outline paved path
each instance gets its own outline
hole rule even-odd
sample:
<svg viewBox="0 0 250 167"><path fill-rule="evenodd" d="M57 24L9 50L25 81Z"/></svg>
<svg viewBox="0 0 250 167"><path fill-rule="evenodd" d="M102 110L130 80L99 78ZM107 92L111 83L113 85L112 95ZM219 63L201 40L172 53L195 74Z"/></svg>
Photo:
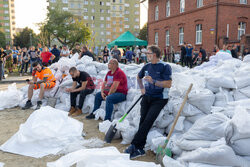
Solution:
<svg viewBox="0 0 250 167"><path fill-rule="evenodd" d="M8 78L7 76L5 80L4 78L1 82L0 80L0 84L4 84L19 83L25 83L26 81L24 80L28 79L32 79L32 77L30 76L21 76L23 77L17 76L9 76Z"/></svg>

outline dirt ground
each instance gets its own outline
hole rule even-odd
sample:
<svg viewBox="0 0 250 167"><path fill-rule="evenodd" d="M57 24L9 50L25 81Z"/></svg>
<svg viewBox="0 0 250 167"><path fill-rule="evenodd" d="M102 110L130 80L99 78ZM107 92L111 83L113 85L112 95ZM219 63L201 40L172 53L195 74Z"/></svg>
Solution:
<svg viewBox="0 0 250 167"><path fill-rule="evenodd" d="M24 123L32 112L34 111L32 110L25 110L27 111L22 110L18 107L19 108L8 109L1 111L0 112L0 145L1 145L6 141L13 135L18 131L20 124ZM6 163L4 167L46 167L46 163L49 162L54 161L60 158L60 156L49 156L42 158L38 159L14 154L6 153L0 151L0 162ZM99 137L97 138L102 139L104 138L104 134L100 132L99 131L97 127L99 122L100 121L91 120L87 120L85 119L85 115L82 115L76 118L76 119L84 123L84 132L86 132L86 137L84 138L88 139L92 137ZM105 146L114 146L120 150L118 151L123 151L127 145L122 145L120 144L121 140L120 139L118 140L114 140L113 139L112 144L105 144ZM155 157L154 153L148 151L146 155L146 156L138 158L137 160L154 162Z"/></svg>

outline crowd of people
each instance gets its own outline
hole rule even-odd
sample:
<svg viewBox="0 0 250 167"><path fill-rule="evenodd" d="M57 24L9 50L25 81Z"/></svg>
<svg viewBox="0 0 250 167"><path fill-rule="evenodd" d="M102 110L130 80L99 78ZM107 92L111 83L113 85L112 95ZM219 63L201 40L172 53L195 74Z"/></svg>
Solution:
<svg viewBox="0 0 250 167"><path fill-rule="evenodd" d="M8 44L5 49L0 48L0 74L3 79L5 78L4 73L12 73L16 68L22 77L22 75L27 75L32 73L32 64L35 62L39 62L46 66L58 61L62 57L70 57L77 53L79 54L79 59L84 55L90 56L95 60L105 63L107 63L111 58L115 58L119 63L136 63L138 64L143 63L147 63L147 56L146 58L147 48L144 46L137 46L133 48L128 46L120 49L117 45L110 49L106 45L99 55L94 55L86 46L81 47L78 43L71 51L65 44L61 47L57 48L57 45L55 45L51 48L46 47L42 47L39 43L37 47L32 46L28 48L13 47L11 48ZM187 66L191 68L195 66L199 65L209 60L209 57L216 54L217 52L222 51L226 52L232 55L233 58L243 59L244 55L250 54L249 48L245 48L242 55L240 53L240 45L229 45L225 44L220 50L216 45L211 53L207 53L205 49L201 47L198 48L194 47L190 44L185 43L180 47L180 51L176 51L171 47L166 47L161 54L161 59L166 62L170 62L180 64L183 66Z"/></svg>

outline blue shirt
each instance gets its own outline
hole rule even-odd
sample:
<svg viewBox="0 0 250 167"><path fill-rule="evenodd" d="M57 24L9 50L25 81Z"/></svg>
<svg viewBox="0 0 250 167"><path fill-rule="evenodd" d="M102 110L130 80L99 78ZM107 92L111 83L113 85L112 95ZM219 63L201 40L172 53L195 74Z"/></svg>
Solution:
<svg viewBox="0 0 250 167"><path fill-rule="evenodd" d="M17 58L17 54L19 53L18 50L12 50L13 55L12 53L13 58Z"/></svg>
<svg viewBox="0 0 250 167"><path fill-rule="evenodd" d="M187 54L188 57L192 57L192 52L193 48L188 48L187 46L186 50Z"/></svg>
<svg viewBox="0 0 250 167"><path fill-rule="evenodd" d="M129 50L130 51L126 51L126 59L128 59L128 61L132 61L132 58L134 54L133 52Z"/></svg>
<svg viewBox="0 0 250 167"><path fill-rule="evenodd" d="M152 77L153 80L157 81L161 81L172 80L172 71L171 66L161 61L160 61L156 64L149 63L144 66L139 73L138 76L141 80L145 75L145 71L148 71L148 75ZM168 99L168 96L169 88L164 88L156 86L150 83L148 83L146 87L145 85L145 91L146 89L145 95L146 95L162 99Z"/></svg>
<svg viewBox="0 0 250 167"><path fill-rule="evenodd" d="M60 52L57 48L53 48L51 51L52 54L56 56L54 57L58 57L56 58L60 57Z"/></svg>

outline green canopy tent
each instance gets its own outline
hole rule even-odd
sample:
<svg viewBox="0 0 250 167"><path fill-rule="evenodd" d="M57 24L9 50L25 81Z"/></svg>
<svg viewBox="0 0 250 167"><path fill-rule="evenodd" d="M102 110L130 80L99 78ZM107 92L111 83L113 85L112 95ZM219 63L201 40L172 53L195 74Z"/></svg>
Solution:
<svg viewBox="0 0 250 167"><path fill-rule="evenodd" d="M134 46L147 46L148 44L148 42L143 40L141 40L137 38L129 31L122 33L117 39L116 39L110 43L108 45L109 48L114 47L116 44L119 47Z"/></svg>

